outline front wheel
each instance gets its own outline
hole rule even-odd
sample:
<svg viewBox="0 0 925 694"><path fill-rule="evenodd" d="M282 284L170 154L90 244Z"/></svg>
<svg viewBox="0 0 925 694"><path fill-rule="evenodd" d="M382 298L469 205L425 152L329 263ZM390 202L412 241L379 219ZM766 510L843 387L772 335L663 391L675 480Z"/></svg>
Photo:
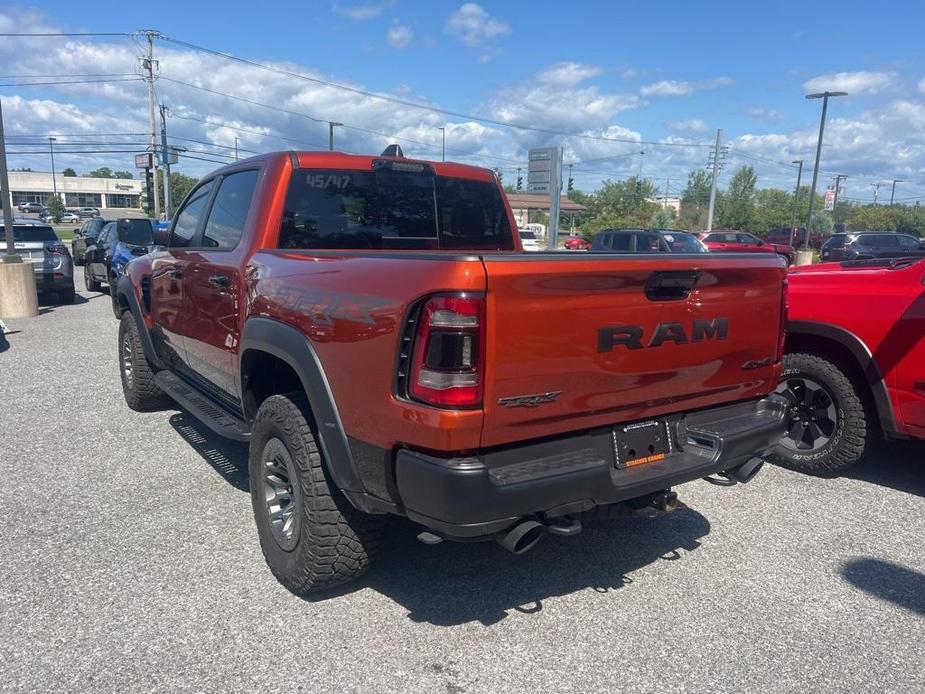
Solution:
<svg viewBox="0 0 925 694"><path fill-rule="evenodd" d="M294 593L303 594L336 586L357 578L368 569L381 534L382 517L365 514L355 509L330 479L310 423L311 419L307 401L301 393L290 393L268 397L260 406L253 426L249 452L249 476L252 504L261 547L270 570L281 583Z"/></svg>
<svg viewBox="0 0 925 694"><path fill-rule="evenodd" d="M850 378L833 362L813 354L795 353L785 356L783 373L777 392L787 398L790 404L788 429L771 456L771 461L784 467L815 475L832 476L841 474L859 462L864 456L870 445L871 431L866 410L859 390Z"/></svg>
<svg viewBox="0 0 925 694"><path fill-rule="evenodd" d="M84 268L84 279L85 287L88 292L97 292L101 291L101 283L93 278L89 268L89 265L85 263Z"/></svg>
<svg viewBox="0 0 925 694"><path fill-rule="evenodd" d="M170 399L155 382L155 373L144 354L137 325L134 318L130 312L126 312L122 315L119 330L119 363L121 380L125 400L130 409L141 412L163 409L170 404Z"/></svg>

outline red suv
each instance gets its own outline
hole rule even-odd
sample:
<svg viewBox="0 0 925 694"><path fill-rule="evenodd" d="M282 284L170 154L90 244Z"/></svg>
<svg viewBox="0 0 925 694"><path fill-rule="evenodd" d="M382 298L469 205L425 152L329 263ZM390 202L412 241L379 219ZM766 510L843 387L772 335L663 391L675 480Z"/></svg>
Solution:
<svg viewBox="0 0 925 694"><path fill-rule="evenodd" d="M783 244L768 243L749 233L738 231L712 231L701 234L701 239L710 251L729 252L773 252L784 257L789 265L793 264L794 258L794 250L792 246Z"/></svg>
<svg viewBox="0 0 925 694"><path fill-rule="evenodd" d="M907 258L826 263L792 269L789 274L789 317L783 375L778 391L787 397L791 405L788 431L775 450L773 460L787 467L815 474L838 474L860 461L876 439L925 439L925 261Z"/></svg>

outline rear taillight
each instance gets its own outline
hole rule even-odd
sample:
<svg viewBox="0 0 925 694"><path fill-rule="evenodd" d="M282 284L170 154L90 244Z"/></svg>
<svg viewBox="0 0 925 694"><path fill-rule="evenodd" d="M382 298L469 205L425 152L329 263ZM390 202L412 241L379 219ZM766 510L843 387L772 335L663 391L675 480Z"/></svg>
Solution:
<svg viewBox="0 0 925 694"><path fill-rule="evenodd" d="M776 361L778 362L782 361L785 349L787 323L789 318L789 309L788 298L789 284L787 279L784 279L782 283L780 314L779 340Z"/></svg>
<svg viewBox="0 0 925 694"><path fill-rule="evenodd" d="M483 295L461 294L436 296L427 300L422 307L414 340L408 384L408 394L414 399L434 406L448 408L468 408L481 406L484 381L484 329L485 299Z"/></svg>
<svg viewBox="0 0 925 694"><path fill-rule="evenodd" d="M47 243L45 246L46 251L54 255L68 255L68 249L64 244L52 242L53 243Z"/></svg>

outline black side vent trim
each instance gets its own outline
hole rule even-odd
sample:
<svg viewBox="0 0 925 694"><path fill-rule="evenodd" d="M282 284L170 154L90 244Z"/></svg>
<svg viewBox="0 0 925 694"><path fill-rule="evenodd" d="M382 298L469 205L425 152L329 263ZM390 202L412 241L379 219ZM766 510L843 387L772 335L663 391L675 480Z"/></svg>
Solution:
<svg viewBox="0 0 925 694"><path fill-rule="evenodd" d="M142 308L146 316L149 315L151 310L151 278L148 276L144 276L141 281L141 288Z"/></svg>
<svg viewBox="0 0 925 694"><path fill-rule="evenodd" d="M423 302L419 301L412 305L407 313L400 337L395 378L395 395L400 398L409 399L409 377L411 366L411 360L415 334L417 328Z"/></svg>
<svg viewBox="0 0 925 694"><path fill-rule="evenodd" d="M645 295L651 301L674 301L687 299L700 277L700 271L658 271L653 273L648 277L645 287Z"/></svg>

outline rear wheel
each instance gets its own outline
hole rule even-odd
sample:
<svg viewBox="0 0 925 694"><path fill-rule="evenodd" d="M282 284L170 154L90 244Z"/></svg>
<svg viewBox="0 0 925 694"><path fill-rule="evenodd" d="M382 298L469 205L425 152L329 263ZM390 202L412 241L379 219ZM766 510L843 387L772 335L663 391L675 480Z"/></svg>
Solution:
<svg viewBox="0 0 925 694"><path fill-rule="evenodd" d="M97 292L101 291L101 283L93 278L88 264L84 264L84 281L85 287L88 292Z"/></svg>
<svg viewBox="0 0 925 694"><path fill-rule="evenodd" d="M124 396L127 404L133 410L141 412L162 409L170 405L170 399L157 385L154 378L155 373L143 352L136 322L130 312L126 312L122 315L119 330L119 367Z"/></svg>
<svg viewBox="0 0 925 694"><path fill-rule="evenodd" d="M255 418L249 449L249 475L252 504L260 542L267 564L278 580L292 592L299 594L330 588L357 578L368 569L380 538L383 517L368 515L356 510L331 481L313 432L307 401L301 393L271 396L262 403Z"/></svg>
<svg viewBox="0 0 925 694"><path fill-rule="evenodd" d="M783 375L777 392L786 397L790 405L788 430L776 447L771 458L772 462L797 471L818 475L839 475L861 460L869 448L871 432L867 414L859 390L849 377L835 364L821 357L802 353L785 355Z"/></svg>

